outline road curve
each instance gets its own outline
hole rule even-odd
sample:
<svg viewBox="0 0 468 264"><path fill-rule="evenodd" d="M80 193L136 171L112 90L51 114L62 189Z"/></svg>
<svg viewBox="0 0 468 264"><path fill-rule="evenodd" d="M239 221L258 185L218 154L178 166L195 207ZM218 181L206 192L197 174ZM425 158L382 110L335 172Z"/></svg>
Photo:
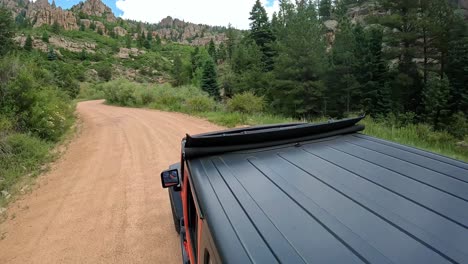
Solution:
<svg viewBox="0 0 468 264"><path fill-rule="evenodd" d="M82 121L81 132L70 144L62 158L53 166L52 170L38 180L38 187L33 192L22 197L8 208L9 219L0 225L0 259L0 263L180 263L180 248L173 224L167 192L161 188L159 172L180 159L180 140L187 133L193 134L216 130L222 128L203 120L180 114L141 109L123 108L104 105L102 101L89 101L78 104L77 110Z"/></svg>

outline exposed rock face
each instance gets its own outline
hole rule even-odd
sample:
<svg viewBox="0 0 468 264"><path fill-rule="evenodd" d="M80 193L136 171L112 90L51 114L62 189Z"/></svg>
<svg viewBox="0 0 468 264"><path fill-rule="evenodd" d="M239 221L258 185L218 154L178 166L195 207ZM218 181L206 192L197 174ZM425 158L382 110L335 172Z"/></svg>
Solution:
<svg viewBox="0 0 468 264"><path fill-rule="evenodd" d="M174 19L169 16L160 21L157 25L161 28L157 30L155 34L160 36L162 38L167 39L178 42L184 44L189 44L197 46L202 45L207 45L213 38L214 44L219 44L225 41L226 37L224 33L216 33L216 27L211 27L206 25L190 23L178 19Z"/></svg>
<svg viewBox="0 0 468 264"><path fill-rule="evenodd" d="M129 59L131 55L132 56L134 57L140 55L147 53L144 50L140 50L136 48L130 48L132 49L124 48L120 48L119 53L114 56L121 59Z"/></svg>
<svg viewBox="0 0 468 264"><path fill-rule="evenodd" d="M34 3L29 4L26 13L26 17L30 19L30 21L35 21L34 27L39 27L43 25L51 25L57 22L60 26L66 30L77 30L78 28L77 21L75 16L72 12L63 10L59 6L59 8L54 7L49 4L47 0L38 0Z"/></svg>
<svg viewBox="0 0 468 264"><path fill-rule="evenodd" d="M118 36L125 36L127 35L127 31L123 28L119 26L118 26L113 29L115 34Z"/></svg>
<svg viewBox="0 0 468 264"><path fill-rule="evenodd" d="M4 5L12 11L15 17L20 14L22 14L33 23L34 28L40 27L43 25L53 25L56 21L64 30L78 30L81 25L89 29L92 23L95 25L95 31L102 31L104 35L110 35L105 26L101 21L94 21L93 18L98 17L104 18L110 23L115 23L118 21L110 8L103 4L102 0L87 0L72 7L71 11L56 7L55 2L49 4L48 0L37 0L33 2L30 0L0 0L0 5ZM206 25L190 23L179 19L175 19L169 16L161 20L161 22L152 26L157 29L152 32L154 38L158 36L164 40L169 40L180 43L190 45L206 45L213 39L217 45L226 40L225 34L221 32L220 27L211 27ZM112 32L121 37L126 36L128 33L126 29L115 24ZM144 28L143 24L138 24L142 27L141 31L147 34L147 29ZM136 22L129 22L130 26L135 27ZM134 36L135 40L139 36L135 34Z"/></svg>
<svg viewBox="0 0 468 264"><path fill-rule="evenodd" d="M81 12L89 16L104 17L105 17L108 22L116 22L116 18L113 13L111 9L107 6L100 0L86 0L85 2L81 2L78 4L72 7L72 11L77 12Z"/></svg>
<svg viewBox="0 0 468 264"><path fill-rule="evenodd" d="M49 47L53 47L54 49L58 49L62 48L69 51L74 52L80 52L84 49L88 53L95 53L96 48L96 44L92 43L84 42L78 42L72 41L59 37L49 37L49 43L44 43L41 39L33 38L33 48L37 49L46 53L49 49ZM24 46L27 37L23 35L24 36L19 36L14 39L20 46Z"/></svg>

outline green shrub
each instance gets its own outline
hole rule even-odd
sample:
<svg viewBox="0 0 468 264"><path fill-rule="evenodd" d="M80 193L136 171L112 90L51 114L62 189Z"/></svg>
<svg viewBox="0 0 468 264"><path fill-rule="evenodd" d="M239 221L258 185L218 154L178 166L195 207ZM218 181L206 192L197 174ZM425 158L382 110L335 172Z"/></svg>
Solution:
<svg viewBox="0 0 468 264"><path fill-rule="evenodd" d="M47 161L49 154L50 145L46 142L36 137L25 134L14 134L7 136L4 143L8 148L8 152L4 153L0 153L0 174L3 179L0 182L0 190L7 190L18 181L18 180L24 173L35 170L43 163Z"/></svg>
<svg viewBox="0 0 468 264"><path fill-rule="evenodd" d="M106 97L105 96L102 85L98 85L89 83L81 83L80 86L80 92L78 96L79 99L85 99L90 100L103 99Z"/></svg>
<svg viewBox="0 0 468 264"><path fill-rule="evenodd" d="M112 65L109 63L101 63L97 65L96 66L95 70L97 71L99 77L103 79L105 81L110 81L112 77Z"/></svg>
<svg viewBox="0 0 468 264"><path fill-rule="evenodd" d="M169 90L163 90L158 92L155 100L153 104L152 103L152 108L154 108L169 111L181 111L185 99L183 95L179 93L177 93L168 89Z"/></svg>
<svg viewBox="0 0 468 264"><path fill-rule="evenodd" d="M211 98L206 96L199 95L194 97L186 99L186 109L188 113L199 112L209 112L214 110L216 106L216 105L215 101Z"/></svg>
<svg viewBox="0 0 468 264"><path fill-rule="evenodd" d="M449 133L459 139L462 139L468 136L468 116L467 116L462 112L458 112L451 117L450 127L448 128Z"/></svg>
<svg viewBox="0 0 468 264"><path fill-rule="evenodd" d="M74 108L56 89L48 88L37 92L32 95L34 102L31 107L26 120L28 126L32 132L44 139L54 141L58 141L61 137L68 130L72 123Z"/></svg>
<svg viewBox="0 0 468 264"><path fill-rule="evenodd" d="M228 111L233 112L238 112L246 114L250 114L259 113L263 111L265 107L265 102L263 97L259 97L250 92L243 92L245 93L233 95L235 96L227 102L227 107Z"/></svg>
<svg viewBox="0 0 468 264"><path fill-rule="evenodd" d="M143 86L141 89L137 89L136 92L137 101L137 105L142 106L146 106L154 102L155 102L156 97L155 92L152 88L148 87L143 88Z"/></svg>
<svg viewBox="0 0 468 264"><path fill-rule="evenodd" d="M106 101L111 104L115 104L123 106L136 106L137 100L135 93L136 89L139 87L138 84L133 83L123 79L119 79L114 81L103 84L103 89Z"/></svg>

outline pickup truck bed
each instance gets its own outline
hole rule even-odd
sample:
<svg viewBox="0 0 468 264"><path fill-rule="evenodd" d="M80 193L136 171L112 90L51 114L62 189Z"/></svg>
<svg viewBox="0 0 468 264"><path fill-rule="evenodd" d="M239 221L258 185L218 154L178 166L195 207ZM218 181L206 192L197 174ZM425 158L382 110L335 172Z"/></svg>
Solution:
<svg viewBox="0 0 468 264"><path fill-rule="evenodd" d="M205 217L221 258L233 263L273 263L277 262L292 263L468 263L468 164L427 152L356 133L351 133L306 141L291 143L251 150L243 150L194 158L187 161L201 214Z"/></svg>

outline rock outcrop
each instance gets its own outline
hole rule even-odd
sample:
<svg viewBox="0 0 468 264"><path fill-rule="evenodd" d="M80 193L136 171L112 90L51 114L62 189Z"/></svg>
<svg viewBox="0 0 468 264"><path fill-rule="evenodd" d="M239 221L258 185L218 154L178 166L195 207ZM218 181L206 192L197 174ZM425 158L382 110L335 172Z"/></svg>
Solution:
<svg viewBox="0 0 468 264"><path fill-rule="evenodd" d="M126 36L128 34L127 30L126 30L123 28L119 26L116 27L115 26L113 30L115 34L115 35L120 36Z"/></svg>
<svg viewBox="0 0 468 264"><path fill-rule="evenodd" d="M168 40L183 44L200 46L206 45L213 39L217 45L227 40L222 28L205 25L190 23L179 19L168 16L160 21L160 23L151 25L127 21L126 29L120 25L119 21L112 12L113 11L100 0L87 0L74 6L68 11L56 6L54 1L51 5L48 0L37 0L33 2L30 0L0 0L0 5L4 5L11 10L15 18L19 15L23 16L31 22L35 28L45 25L52 25L56 23L65 30L77 30L82 26L88 29L93 25L96 32L101 32L105 35L109 35L113 33L117 36L122 37L126 36L129 28L141 27L140 31L147 34L149 28L153 28L153 37L159 36L163 41ZM103 22L108 22L111 27L106 27ZM136 39L139 35L135 34L132 36Z"/></svg>
<svg viewBox="0 0 468 264"><path fill-rule="evenodd" d="M78 28L77 21L75 16L72 12L64 10L59 7L55 7L49 4L48 0L38 0L35 2L29 4L26 13L26 17L30 19L30 21L35 21L33 27L39 27L43 25L52 25L57 22L60 26L66 30L77 30Z"/></svg>
<svg viewBox="0 0 468 264"><path fill-rule="evenodd" d="M226 37L224 33L217 32L217 28L208 26L209 25L196 24L173 18L169 16L160 21L158 24L159 29L154 33L164 39L175 41L184 44L189 44L197 46L206 45L213 39L215 44L219 44L225 41Z"/></svg>
<svg viewBox="0 0 468 264"><path fill-rule="evenodd" d="M88 16L102 17L104 18L109 22L116 22L117 20L111 9L107 6L100 0L86 0L85 2L81 2L78 4L72 7L71 10L76 13L80 13L84 14Z"/></svg>
<svg viewBox="0 0 468 264"><path fill-rule="evenodd" d="M62 48L69 51L78 53L84 50L88 53L95 53L96 48L96 44L92 43L84 42L71 41L61 37L56 37L54 36L49 38L49 42L47 43L38 38L33 38L33 48L37 49L46 53L49 49L49 47L53 47L54 49L58 49ZM20 46L24 46L27 37L23 35L15 38L15 40Z"/></svg>

